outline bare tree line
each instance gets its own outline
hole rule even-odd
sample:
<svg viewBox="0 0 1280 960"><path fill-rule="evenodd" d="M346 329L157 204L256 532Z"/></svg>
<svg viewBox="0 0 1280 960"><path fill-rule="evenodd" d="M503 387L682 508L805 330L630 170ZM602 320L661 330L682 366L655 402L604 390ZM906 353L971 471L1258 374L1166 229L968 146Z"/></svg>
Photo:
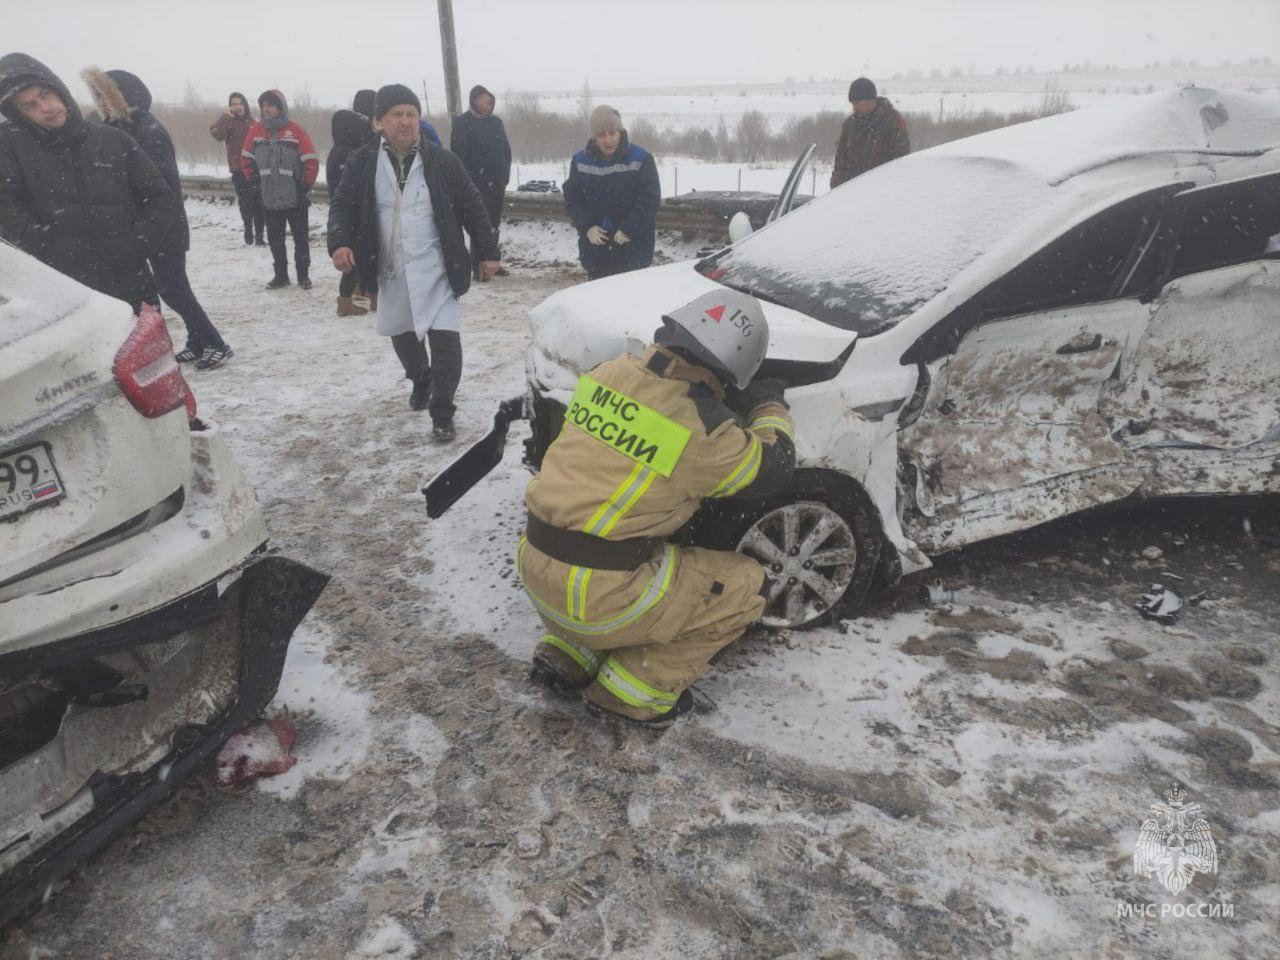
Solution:
<svg viewBox="0 0 1280 960"><path fill-rule="evenodd" d="M736 163L783 162L793 160L809 143L818 143L818 159L833 160L836 143L848 111L828 111L790 118L778 132L771 130L766 114L756 110L746 112L729 124L722 117L715 127L662 128L642 117L625 121L630 138L657 155ZM546 111L537 93L508 91L500 101L502 116L516 155L524 162L564 161L588 141L587 121L592 105L590 86L585 82L574 115ZM1006 113L988 110L946 114L904 112L914 150L1073 109L1066 89L1052 77L1045 84L1037 109ZM224 147L210 137L209 128L223 108L217 105L201 104L190 90L181 104L155 105L154 112L171 132L181 162L215 162L224 157ZM290 100L290 115L309 132L322 157L331 147L331 119L335 108L319 106L305 87ZM429 119L447 146L451 123L447 116L431 115Z"/></svg>

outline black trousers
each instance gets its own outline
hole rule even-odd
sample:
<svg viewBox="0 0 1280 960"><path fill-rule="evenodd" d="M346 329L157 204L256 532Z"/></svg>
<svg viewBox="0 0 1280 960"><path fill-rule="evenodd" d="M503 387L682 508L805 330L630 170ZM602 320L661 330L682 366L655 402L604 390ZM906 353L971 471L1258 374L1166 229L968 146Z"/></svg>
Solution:
<svg viewBox="0 0 1280 960"><path fill-rule="evenodd" d="M237 202L246 234L252 233L257 239L262 239L265 225L265 211L258 191L245 177L242 172L233 171L231 177L237 197Z"/></svg>
<svg viewBox="0 0 1280 960"><path fill-rule="evenodd" d="M310 264L308 206L304 205L292 209L266 212L266 225L268 242L272 255L274 268L277 276L287 277L287 251L285 241L285 227L286 221L294 242L294 259L298 280L308 277Z"/></svg>
<svg viewBox="0 0 1280 960"><path fill-rule="evenodd" d="M456 410L453 400L460 382L462 369L462 351L459 331L431 330L427 331L426 344L413 331L391 336L393 347L408 379L417 383L426 381L430 386L429 412L434 422L451 422Z"/></svg>
<svg viewBox="0 0 1280 960"><path fill-rule="evenodd" d="M181 317L187 329L187 346L198 352L205 347L225 349L225 343L205 312L191 288L185 269L186 252L169 255L158 255L150 260L159 295L163 301Z"/></svg>
<svg viewBox="0 0 1280 960"><path fill-rule="evenodd" d="M357 288L356 269L340 275L339 292L339 296L346 297L351 297Z"/></svg>
<svg viewBox="0 0 1280 960"><path fill-rule="evenodd" d="M476 185L483 199L492 228L494 243L496 247L499 241L500 223L505 196L506 184L498 184L476 181ZM480 261L479 254L479 248L473 238L471 246L471 254L474 273Z"/></svg>

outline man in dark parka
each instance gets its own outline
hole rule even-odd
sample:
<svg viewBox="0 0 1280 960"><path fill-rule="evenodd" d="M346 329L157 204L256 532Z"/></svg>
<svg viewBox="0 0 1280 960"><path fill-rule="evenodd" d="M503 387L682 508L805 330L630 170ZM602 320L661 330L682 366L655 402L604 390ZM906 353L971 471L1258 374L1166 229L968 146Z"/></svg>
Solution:
<svg viewBox="0 0 1280 960"><path fill-rule="evenodd" d="M170 247L181 232L179 203L152 161L128 134L110 127L87 123L65 84L43 64L23 52L0 56L0 112L9 122L0 124L0 236L63 273L96 290L130 303L136 312L143 301L156 303L156 290L146 259Z"/></svg>

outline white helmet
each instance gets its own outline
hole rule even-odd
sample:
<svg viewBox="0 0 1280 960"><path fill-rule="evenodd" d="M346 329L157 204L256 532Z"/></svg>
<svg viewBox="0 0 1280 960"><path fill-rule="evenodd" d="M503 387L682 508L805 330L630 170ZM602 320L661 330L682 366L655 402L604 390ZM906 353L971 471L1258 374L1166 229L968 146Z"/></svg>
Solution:
<svg viewBox="0 0 1280 960"><path fill-rule="evenodd" d="M702 363L713 369L725 379L733 381L739 389L745 388L754 376L766 354L769 338L768 325L761 305L753 296L726 288L702 295L662 317L666 329L660 340L665 344L684 348Z"/></svg>

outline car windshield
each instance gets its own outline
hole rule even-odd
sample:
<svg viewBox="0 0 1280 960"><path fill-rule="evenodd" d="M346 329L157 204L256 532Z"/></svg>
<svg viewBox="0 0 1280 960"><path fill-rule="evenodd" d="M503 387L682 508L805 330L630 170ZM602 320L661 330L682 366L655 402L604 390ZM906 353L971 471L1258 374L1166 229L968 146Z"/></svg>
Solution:
<svg viewBox="0 0 1280 960"><path fill-rule="evenodd" d="M698 271L711 279L866 337L885 331L946 288L952 279L1006 235L1016 222L1052 196L1052 188L1024 168L1004 161L920 154L874 169L698 265Z"/></svg>

